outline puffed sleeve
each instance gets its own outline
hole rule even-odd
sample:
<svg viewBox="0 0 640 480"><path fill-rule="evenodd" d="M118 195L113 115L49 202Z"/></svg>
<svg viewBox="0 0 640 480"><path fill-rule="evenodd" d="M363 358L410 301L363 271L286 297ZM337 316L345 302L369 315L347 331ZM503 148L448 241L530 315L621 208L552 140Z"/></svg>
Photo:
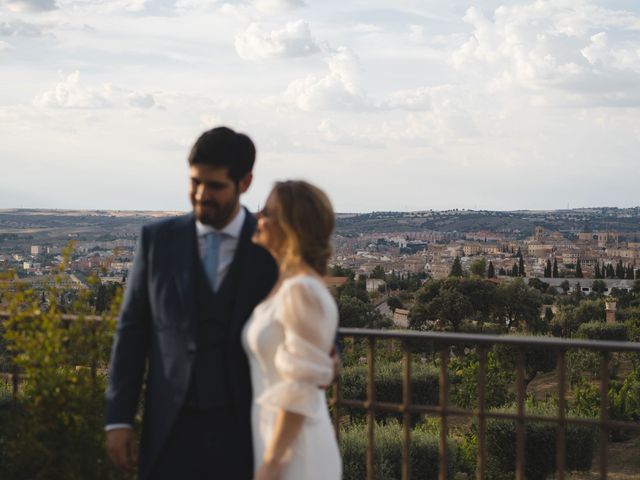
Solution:
<svg viewBox="0 0 640 480"><path fill-rule="evenodd" d="M278 347L275 355L274 362L279 375L279 381L268 388L257 400L260 405L276 408L312 417L320 411L324 398L323 391L318 387L330 384L333 378L333 362L330 356L338 320L337 308L333 299L321 282L313 278L303 277L291 279L281 287L279 306L276 315L284 330L284 340Z"/></svg>

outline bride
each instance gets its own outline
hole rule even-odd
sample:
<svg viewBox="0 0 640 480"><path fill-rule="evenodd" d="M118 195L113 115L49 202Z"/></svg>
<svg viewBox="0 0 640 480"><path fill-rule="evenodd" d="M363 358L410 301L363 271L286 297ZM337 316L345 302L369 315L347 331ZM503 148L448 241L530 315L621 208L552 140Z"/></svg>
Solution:
<svg viewBox="0 0 640 480"><path fill-rule="evenodd" d="M341 478L341 461L323 390L318 386L330 384L333 376L333 362L330 356L338 321L337 306L322 280L331 251L330 238L334 225L334 213L328 197L319 189L303 181L277 182L269 196L265 207L258 217L258 225L252 240L267 249L278 262L280 273L279 280L270 294L254 311L243 332L243 344L249 358L254 399L252 410L253 442L256 472L253 480L337 480Z"/></svg>

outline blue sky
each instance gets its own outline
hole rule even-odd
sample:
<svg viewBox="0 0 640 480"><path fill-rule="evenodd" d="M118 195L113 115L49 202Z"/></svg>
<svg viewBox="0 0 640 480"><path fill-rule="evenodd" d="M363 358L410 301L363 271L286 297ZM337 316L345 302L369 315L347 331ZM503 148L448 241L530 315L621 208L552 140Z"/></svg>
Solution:
<svg viewBox="0 0 640 480"><path fill-rule="evenodd" d="M637 1L545 0L504 1L418 0L413 1L213 0L0 0L0 160L0 208L21 207L188 210L186 155L191 144L204 129L223 123L251 135L258 147L255 183L243 201L252 209L263 203L274 180L301 177L327 189L338 211L409 210L458 208L523 209L638 205L638 153L640 145L640 5Z"/></svg>

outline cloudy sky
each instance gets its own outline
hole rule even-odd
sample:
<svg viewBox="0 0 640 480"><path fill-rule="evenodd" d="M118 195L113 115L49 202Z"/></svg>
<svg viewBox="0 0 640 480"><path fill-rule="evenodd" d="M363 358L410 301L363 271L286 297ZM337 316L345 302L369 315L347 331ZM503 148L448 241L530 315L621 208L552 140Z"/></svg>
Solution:
<svg viewBox="0 0 640 480"><path fill-rule="evenodd" d="M636 0L151 0L0 0L0 208L21 207L188 210L186 154L194 139L207 128L223 123L251 135L258 147L255 183L243 202L253 209L261 204L276 179L305 178L328 190L338 211L455 209L537 209L594 206L635 206L640 204L640 3Z"/></svg>

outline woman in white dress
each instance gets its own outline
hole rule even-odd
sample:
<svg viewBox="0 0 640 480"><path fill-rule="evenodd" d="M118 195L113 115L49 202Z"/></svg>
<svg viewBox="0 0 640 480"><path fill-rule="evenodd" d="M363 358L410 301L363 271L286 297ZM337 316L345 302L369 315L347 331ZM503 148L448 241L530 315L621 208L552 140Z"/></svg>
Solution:
<svg viewBox="0 0 640 480"><path fill-rule="evenodd" d="M253 443L256 473L253 480L340 480L342 465L322 386L330 384L335 373L331 353L338 321L337 305L322 281L331 251L330 238L334 225L334 212L326 195L316 187L301 181L277 182L263 210L258 216L258 225L252 241L268 249L278 263L280 270L279 280L271 293L254 311L243 332L243 344L249 358L254 399L252 410Z"/></svg>

